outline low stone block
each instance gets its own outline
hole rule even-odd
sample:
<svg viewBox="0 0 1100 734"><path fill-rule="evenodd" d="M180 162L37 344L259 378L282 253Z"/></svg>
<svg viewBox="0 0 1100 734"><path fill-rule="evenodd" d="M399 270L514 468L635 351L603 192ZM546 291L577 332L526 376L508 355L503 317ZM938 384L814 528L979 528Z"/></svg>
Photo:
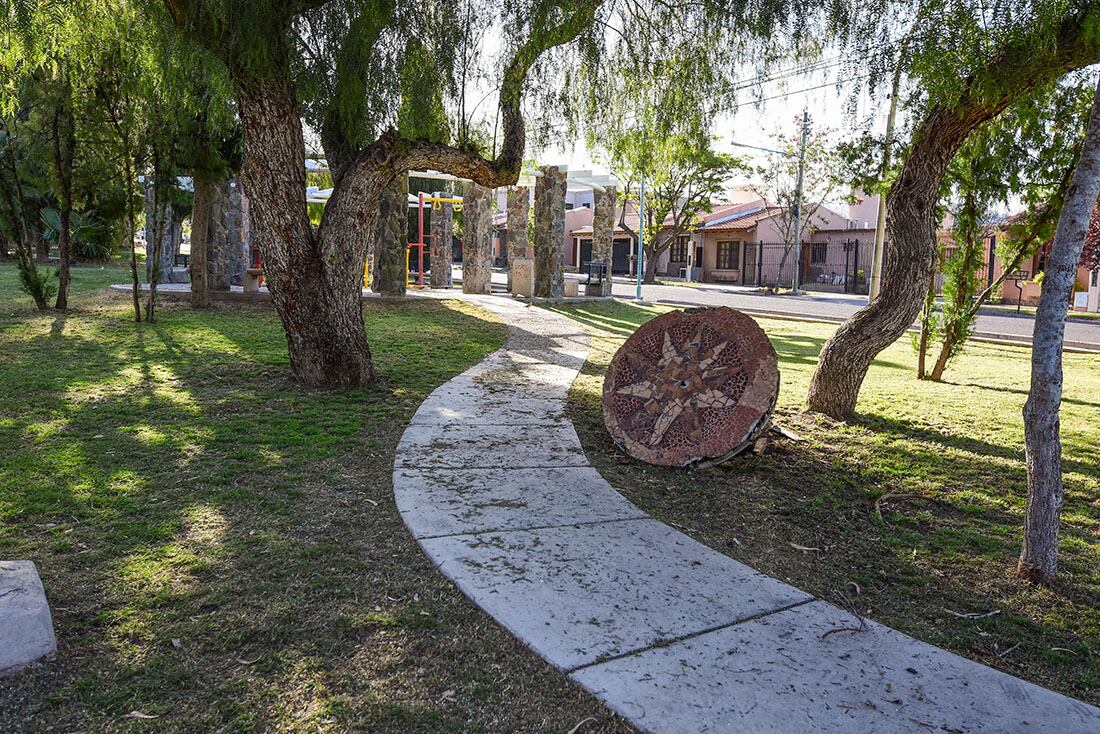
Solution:
<svg viewBox="0 0 1100 734"><path fill-rule="evenodd" d="M511 264L512 294L518 296L532 298L534 294L534 260L524 258L514 260Z"/></svg>
<svg viewBox="0 0 1100 734"><path fill-rule="evenodd" d="M578 281L571 279L565 279L563 283L563 291L564 297L576 297L578 294Z"/></svg>
<svg viewBox="0 0 1100 734"><path fill-rule="evenodd" d="M42 659L52 658L56 653L56 642L49 608L43 587L34 563L30 561L0 561L0 676L16 672Z"/></svg>

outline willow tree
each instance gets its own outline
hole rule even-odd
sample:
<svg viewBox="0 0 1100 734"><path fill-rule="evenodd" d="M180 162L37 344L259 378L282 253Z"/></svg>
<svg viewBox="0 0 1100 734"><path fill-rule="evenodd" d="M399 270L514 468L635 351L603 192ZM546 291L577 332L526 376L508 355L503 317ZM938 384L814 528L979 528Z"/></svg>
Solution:
<svg viewBox="0 0 1100 734"><path fill-rule="evenodd" d="M917 120L912 140L887 199L887 230L890 243L880 296L842 325L824 347L810 385L807 402L809 409L842 419L853 415L859 392L873 359L911 327L933 276L936 247L937 207L947 166L972 132L1015 102L1027 98L1065 74L1100 61L1100 4L1089 0L1009 2L1004 0L981 6L959 3L925 3L920 15L920 25L906 48L909 56L903 60L921 91L914 103Z"/></svg>
<svg viewBox="0 0 1100 734"><path fill-rule="evenodd" d="M293 375L303 383L319 385L357 385L372 382L375 375L363 319L360 297L368 233L377 230L380 195L397 176L410 169L434 168L493 187L512 183L518 178L526 142L522 103L529 74L544 55L577 39L593 26L601 0L520 0L500 8L505 61L492 81L498 82L500 147L495 154L470 135L454 141L396 126L403 67L412 63L422 68L416 79L438 79L452 98L466 89L457 75L469 70L471 25L483 28L496 8L438 3L399 4L390 0L335 1L313 0L163 0L178 27L219 57L228 68L243 128L245 149L242 176L272 298L286 332ZM334 189L318 228L311 225L304 195L306 184L302 116L306 113L321 123L320 138L333 173ZM406 38L421 38L425 47L410 55Z"/></svg>

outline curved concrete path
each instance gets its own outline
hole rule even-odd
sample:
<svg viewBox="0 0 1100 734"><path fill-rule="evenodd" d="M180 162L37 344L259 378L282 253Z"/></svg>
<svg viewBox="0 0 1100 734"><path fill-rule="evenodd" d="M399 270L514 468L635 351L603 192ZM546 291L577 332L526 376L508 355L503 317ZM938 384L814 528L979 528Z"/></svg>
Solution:
<svg viewBox="0 0 1100 734"><path fill-rule="evenodd" d="M863 628L851 614L758 572L658 522L624 499L589 465L573 427L563 413L564 399L587 354L587 336L581 326L562 316L501 297L466 297L500 315L510 327L505 347L436 390L419 408L398 447L393 480L397 508L424 551L468 597L539 654L644 732L1100 732L1099 709L988 668L869 621Z"/></svg>

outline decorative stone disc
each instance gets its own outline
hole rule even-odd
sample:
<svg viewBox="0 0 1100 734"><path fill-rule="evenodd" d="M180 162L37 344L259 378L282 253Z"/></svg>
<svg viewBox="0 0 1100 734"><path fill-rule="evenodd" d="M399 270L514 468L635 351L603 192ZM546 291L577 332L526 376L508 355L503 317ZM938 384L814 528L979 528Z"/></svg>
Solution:
<svg viewBox="0 0 1100 734"><path fill-rule="evenodd" d="M779 377L776 352L762 329L748 315L727 307L670 311L641 326L615 354L604 381L602 403L605 424L614 439L632 455L651 464L679 467L697 462L718 463L740 452L768 429L778 393Z"/></svg>

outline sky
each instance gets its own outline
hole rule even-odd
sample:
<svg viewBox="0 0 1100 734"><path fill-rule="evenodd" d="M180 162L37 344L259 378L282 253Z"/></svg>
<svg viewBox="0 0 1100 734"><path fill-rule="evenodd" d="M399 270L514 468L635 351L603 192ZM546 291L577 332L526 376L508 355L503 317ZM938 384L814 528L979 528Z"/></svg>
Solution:
<svg viewBox="0 0 1100 734"><path fill-rule="evenodd" d="M716 119L712 128L716 151L734 154L754 165L764 165L769 154L737 146L732 143L763 147L775 147L774 134L792 135L796 134L803 109L808 110L813 128L825 128L835 131L838 142L862 132L870 125L871 131L880 135L885 131L888 103L885 92L873 99L865 90L852 96L858 85L851 83L836 84L838 70L834 68L812 73L795 74L778 81L764 83L757 96L764 100L759 107L752 103L752 97L746 91L743 106ZM538 155L539 162L546 164L564 164L575 170L590 169L597 173L608 173L606 165L602 165L599 151L591 151L580 141L571 146L561 146L541 151ZM730 184L749 183L748 179L744 175L731 179Z"/></svg>

